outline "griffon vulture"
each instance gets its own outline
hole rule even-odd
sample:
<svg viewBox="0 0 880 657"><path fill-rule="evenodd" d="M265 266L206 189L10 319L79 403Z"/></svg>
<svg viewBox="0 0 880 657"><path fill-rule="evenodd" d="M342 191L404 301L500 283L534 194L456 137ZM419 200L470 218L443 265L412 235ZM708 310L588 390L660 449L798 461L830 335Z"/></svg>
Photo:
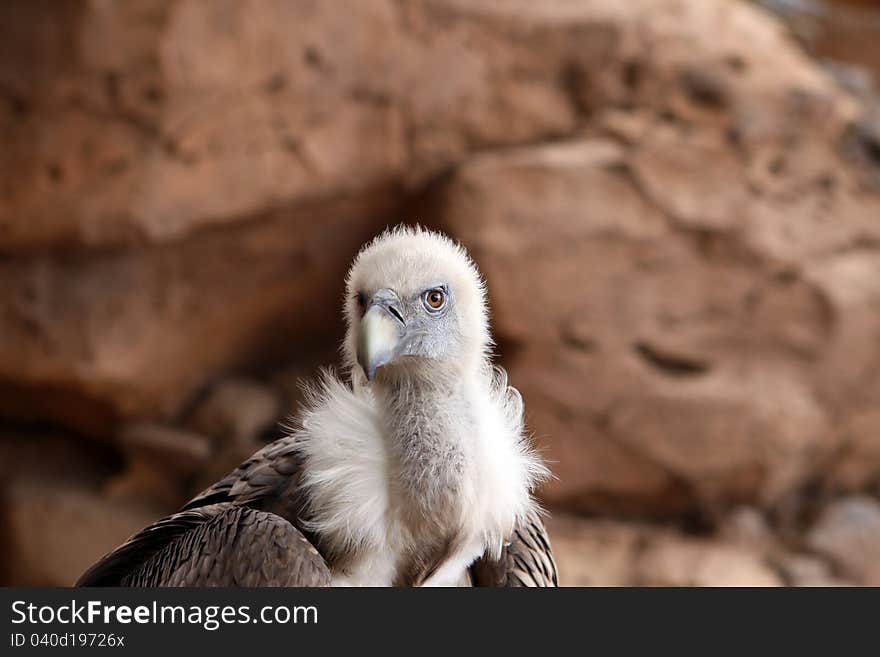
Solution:
<svg viewBox="0 0 880 657"><path fill-rule="evenodd" d="M548 473L524 436L522 399L500 368L493 368L484 282L465 250L443 235L418 228L400 228L384 233L362 249L348 274L344 313L348 328L343 348L346 381L326 372L314 388L290 435L266 446L226 477L191 500L181 511L144 529L88 570L78 585L169 586L252 586L399 585L556 586L557 574L547 535L531 492Z"/></svg>

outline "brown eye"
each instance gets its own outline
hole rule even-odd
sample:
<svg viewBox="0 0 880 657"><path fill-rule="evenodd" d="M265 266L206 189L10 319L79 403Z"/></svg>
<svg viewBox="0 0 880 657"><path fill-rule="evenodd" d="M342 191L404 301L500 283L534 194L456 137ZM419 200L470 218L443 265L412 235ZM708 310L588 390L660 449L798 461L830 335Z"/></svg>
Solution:
<svg viewBox="0 0 880 657"><path fill-rule="evenodd" d="M432 289L425 293L424 301L429 308L435 310L439 309L445 304L445 295L442 289Z"/></svg>
<svg viewBox="0 0 880 657"><path fill-rule="evenodd" d="M359 308L362 309L365 307L365 295L361 292L356 294L356 301Z"/></svg>

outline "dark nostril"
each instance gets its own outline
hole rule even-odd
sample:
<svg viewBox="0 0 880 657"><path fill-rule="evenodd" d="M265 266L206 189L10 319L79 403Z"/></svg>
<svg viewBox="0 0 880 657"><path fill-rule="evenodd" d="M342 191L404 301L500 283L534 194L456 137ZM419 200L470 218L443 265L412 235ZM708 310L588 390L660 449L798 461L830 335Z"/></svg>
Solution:
<svg viewBox="0 0 880 657"><path fill-rule="evenodd" d="M400 311L396 307L392 305L388 305L387 308L390 313L395 316L395 318L403 324L405 324L405 321Z"/></svg>

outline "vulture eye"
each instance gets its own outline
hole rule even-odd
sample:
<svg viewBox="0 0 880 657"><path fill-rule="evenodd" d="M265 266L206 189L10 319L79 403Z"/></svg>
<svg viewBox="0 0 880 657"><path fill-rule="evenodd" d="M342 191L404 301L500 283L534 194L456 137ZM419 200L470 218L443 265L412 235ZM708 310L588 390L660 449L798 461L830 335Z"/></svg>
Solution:
<svg viewBox="0 0 880 657"><path fill-rule="evenodd" d="M434 288L424 293L423 298L424 303L428 308L430 310L438 310L442 308L446 301L446 296L443 290L439 288Z"/></svg>
<svg viewBox="0 0 880 657"><path fill-rule="evenodd" d="M363 292L358 292L355 296L358 307L362 310L364 309L366 301L365 296Z"/></svg>

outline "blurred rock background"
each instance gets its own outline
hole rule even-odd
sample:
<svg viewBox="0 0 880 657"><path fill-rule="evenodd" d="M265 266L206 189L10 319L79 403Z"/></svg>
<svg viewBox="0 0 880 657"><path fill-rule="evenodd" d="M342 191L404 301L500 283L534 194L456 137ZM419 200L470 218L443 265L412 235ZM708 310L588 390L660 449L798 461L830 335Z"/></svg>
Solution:
<svg viewBox="0 0 880 657"><path fill-rule="evenodd" d="M880 8L876 2L691 0L351 0L331 3L308 0L69 0L8 0L0 7L0 584L70 584L96 558L221 475L282 431L278 423L299 406L299 382L336 360L343 274L360 244L390 224L416 221L448 231L467 245L488 278L501 359L525 397L530 425L557 477L542 493L564 583L608 585L880 585L880 110L874 80L880 73Z"/></svg>

